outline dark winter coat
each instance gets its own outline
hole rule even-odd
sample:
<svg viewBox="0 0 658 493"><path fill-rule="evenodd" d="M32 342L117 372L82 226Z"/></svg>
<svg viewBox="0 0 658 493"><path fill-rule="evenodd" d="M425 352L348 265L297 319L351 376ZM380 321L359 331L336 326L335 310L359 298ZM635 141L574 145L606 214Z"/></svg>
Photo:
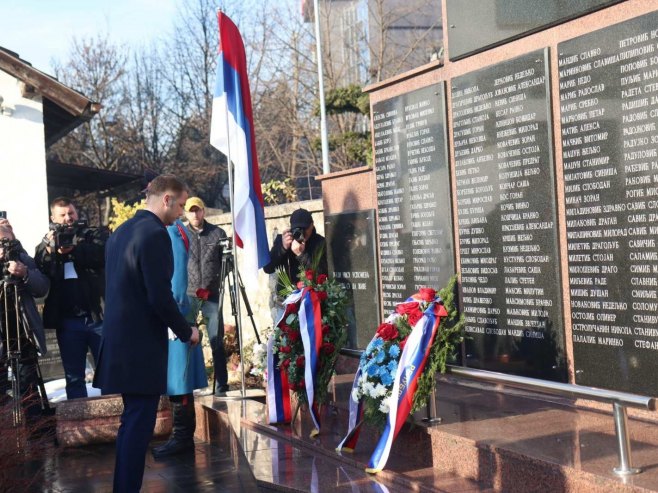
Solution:
<svg viewBox="0 0 658 493"><path fill-rule="evenodd" d="M270 251L270 263L263 267L264 272L271 274L276 272L277 268L282 267L288 275L294 286L299 280L298 276L301 265L306 269L310 269L317 251L322 250L322 254L317 269L317 274L327 274L328 270L326 252L326 245L325 238L317 233L314 228L313 233L306 242L304 252L298 256L293 253L292 249L285 250L283 246L282 234L278 234ZM277 293L284 287L277 279Z"/></svg>
<svg viewBox="0 0 658 493"><path fill-rule="evenodd" d="M139 210L134 217L123 224L116 230L107 242L106 263L106 308L99 359L94 384L106 394L117 393L142 394L165 394L167 386L168 326L184 343L190 339L192 331L189 324L180 312L172 293L173 257L171 241L164 225L156 215L147 210Z"/></svg>
<svg viewBox="0 0 658 493"><path fill-rule="evenodd" d="M198 288L209 289L211 293L209 297L210 301L217 302L220 283L220 274L223 250L221 240L226 239L227 235L222 228L204 221L202 232L197 232L188 226L189 235L188 286L188 294L194 296Z"/></svg>
<svg viewBox="0 0 658 493"><path fill-rule="evenodd" d="M105 276L104 267L105 245L107 238L107 231L100 229L88 229L84 234L82 241L78 243L70 254L62 255L47 252L45 242L40 243L36 248L35 259L38 269L50 279L51 288L44 304L43 321L46 328L58 328L66 314L60 313L64 302L62 298L67 292L64 288L64 264L69 261L73 261L80 285L79 293L82 299L75 301L88 312L95 322L103 321L105 290Z"/></svg>

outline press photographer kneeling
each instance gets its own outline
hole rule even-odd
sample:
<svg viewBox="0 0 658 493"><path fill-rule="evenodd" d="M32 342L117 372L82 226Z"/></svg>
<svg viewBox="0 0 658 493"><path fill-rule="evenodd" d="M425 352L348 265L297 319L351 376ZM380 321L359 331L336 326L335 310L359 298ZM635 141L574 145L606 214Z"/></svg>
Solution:
<svg viewBox="0 0 658 493"><path fill-rule="evenodd" d="M96 363L99 353L103 314L105 281L104 268L105 243L108 235L104 229L87 227L85 222L79 220L77 209L69 198L60 197L53 200L50 206L51 216L50 230L36 249L35 260L39 268L50 280L51 288L44 305L44 325L48 328L55 328L66 379L66 391L68 399L87 397L86 379L86 356L89 348Z"/></svg>
<svg viewBox="0 0 658 493"><path fill-rule="evenodd" d="M49 286L49 281L37 268L35 261L31 258L15 238L11 227L5 220L0 226L0 264L2 268L2 276L0 280L0 332L2 339L0 343L1 350L0 369L0 403L5 404L9 401L8 391L12 388L14 397L16 422L21 422L20 407L22 405L28 425L36 421L48 406L45 394L41 400L43 388L38 367L37 356L46 354L44 327L33 298L46 296ZM12 368L14 387L8 381L8 368L10 364ZM16 395L16 387L20 387L20 397Z"/></svg>

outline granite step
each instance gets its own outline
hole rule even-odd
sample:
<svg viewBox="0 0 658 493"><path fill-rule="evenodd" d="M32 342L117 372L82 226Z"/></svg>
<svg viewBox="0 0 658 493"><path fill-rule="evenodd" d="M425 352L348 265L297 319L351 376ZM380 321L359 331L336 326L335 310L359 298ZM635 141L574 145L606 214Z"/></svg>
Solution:
<svg viewBox="0 0 658 493"><path fill-rule="evenodd" d="M335 407L324 409L322 434L314 439L309 438L311 424L305 412L290 426L273 426L266 424L266 408L262 402L247 401L230 403L210 400L202 404L208 410L213 410L225 419L225 425L240 434L247 450L257 456L262 452L270 471L255 474L265 487L270 481L282 488L290 487L282 480L273 481L272 467L293 476L295 458L304 456L302 463L310 471L320 463L332 464L333 470L323 472L319 477L332 477L332 489L342 487L348 476L356 481L376 481L388 487L390 491L432 491L573 492L643 492L658 491L658 429L654 423L631 418L629 422L633 464L643 469L642 474L626 478L617 477L612 470L618 464L614 423L610 413L576 407L573 402L532 393L466 382L451 378L440 378L437 387L437 404L441 425L430 427L421 422L422 412L415 416L415 421L406 425L394 444L386 469L373 478L363 472L378 437L374 430L364 429L355 453L339 455L334 450L346 431L348 413L345 409L352 377L347 375L336 378L334 393ZM292 487L294 491L309 491L312 477L307 475Z"/></svg>
<svg viewBox="0 0 658 493"><path fill-rule="evenodd" d="M231 440L230 434L238 444L260 488L279 491L306 492L349 492L370 491L395 493L418 492L464 493L494 491L473 480L462 478L453 473L443 473L429 465L417 466L427 462L418 451L418 447L408 447L409 443L406 439L396 443L387 470L373 476L365 472L365 464L368 459L366 446L354 454L338 455L334 449L340 439L339 424L342 420L337 418L332 409L327 409L323 417L323 433L314 439L309 438L310 424L307 417L301 413L293 426L272 426L265 423L265 404L252 400L238 401L232 400L221 401L208 396L197 400L197 414L200 418L197 428L197 437L210 442L224 443ZM363 445L374 443L368 433L364 433Z"/></svg>

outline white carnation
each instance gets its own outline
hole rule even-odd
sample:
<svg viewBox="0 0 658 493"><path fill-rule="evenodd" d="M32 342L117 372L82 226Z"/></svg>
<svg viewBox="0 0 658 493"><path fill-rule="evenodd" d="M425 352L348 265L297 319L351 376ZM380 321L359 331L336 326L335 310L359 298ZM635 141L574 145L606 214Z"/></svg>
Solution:
<svg viewBox="0 0 658 493"><path fill-rule="evenodd" d="M383 399L385 400L382 400L379 407L379 411L385 414L388 414L390 409L389 404L389 400L387 399Z"/></svg>
<svg viewBox="0 0 658 493"><path fill-rule="evenodd" d="M352 389L351 397L353 401L358 403L359 400L361 396L361 394L358 387Z"/></svg>
<svg viewBox="0 0 658 493"><path fill-rule="evenodd" d="M373 397L377 398L383 396L387 393L387 388L379 382L375 387L373 393Z"/></svg>

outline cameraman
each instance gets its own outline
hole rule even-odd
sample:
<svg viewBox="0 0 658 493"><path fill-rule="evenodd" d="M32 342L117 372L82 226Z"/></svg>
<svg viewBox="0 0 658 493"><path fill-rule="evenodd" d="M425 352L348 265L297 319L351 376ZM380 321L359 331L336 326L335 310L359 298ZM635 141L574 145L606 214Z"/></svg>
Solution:
<svg viewBox="0 0 658 493"><path fill-rule="evenodd" d="M82 227L78 222L78 213L70 198L60 197L53 200L50 206L52 226L50 230L36 249L35 260L40 270L50 279L51 288L44 305L44 325L49 328L55 328L66 379L66 391L68 399L87 397L85 377L87 349L91 350L96 364L98 360L103 315L105 280L104 269L105 243L108 237L102 230Z"/></svg>
<svg viewBox="0 0 658 493"><path fill-rule="evenodd" d="M20 377L22 401L28 423L41 415L41 407L38 389L37 356L46 354L46 348L43 324L38 312L34 298L46 296L49 286L49 280L38 270L34 261L15 238L11 227L6 220L0 226L0 264L2 268L2 276L0 280L1 293L0 312L1 359L0 374L0 402L7 400L7 393L9 389L7 361L7 350L17 350L19 333L21 352L18 373ZM28 327L23 326L17 317L14 294L19 296L19 309L24 315ZM10 347L6 347L8 334Z"/></svg>
<svg viewBox="0 0 658 493"><path fill-rule="evenodd" d="M300 280L298 276L300 267L307 269L312 268L313 259L320 248L322 252L317 269L317 274L328 274L326 251L326 243L324 237L318 234L315 229L312 216L308 210L301 208L294 211L290 218L290 228L276 237L270 252L270 263L263 267L264 272L271 274L275 272L278 267L283 267L294 286ZM277 292L284 287L278 280L277 282Z"/></svg>
<svg viewBox="0 0 658 493"><path fill-rule="evenodd" d="M218 226L208 223L205 219L205 205L200 197L189 197L185 204L185 214L189 224L189 230L188 295L191 299L195 296L197 289L205 289L210 291L208 299L202 306L203 316L208 319L207 327L209 340L213 356L214 376L214 394L222 396L229 390L226 354L224 348L224 323L222 309L223 300L219 300L219 291L224 279L220 279L223 253L223 241L227 239L226 232Z"/></svg>

